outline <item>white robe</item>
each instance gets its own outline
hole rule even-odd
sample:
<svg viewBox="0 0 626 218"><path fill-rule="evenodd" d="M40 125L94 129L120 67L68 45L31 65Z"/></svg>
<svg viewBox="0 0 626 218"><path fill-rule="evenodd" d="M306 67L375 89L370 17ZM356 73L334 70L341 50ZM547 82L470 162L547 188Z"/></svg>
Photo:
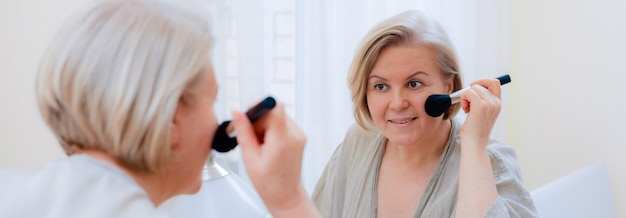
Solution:
<svg viewBox="0 0 626 218"><path fill-rule="evenodd" d="M339 145L325 169L313 193L313 200L324 218L364 218L376 216L378 171L387 139L379 132L373 130L368 134L355 124L348 132L343 142ZM537 213L531 198L523 184L514 149L510 146L495 140L490 140L487 147L499 196L484 217L536 217ZM454 217L458 192L458 181L461 151L459 134L462 124L456 117L452 122L452 129L446 146L434 171L430 178L426 189L417 206L414 217Z"/></svg>
<svg viewBox="0 0 626 218"><path fill-rule="evenodd" d="M146 192L131 178L115 167L98 161L86 155L77 155L55 161L41 168L28 171L0 171L0 217L7 218L70 218L74 217L87 218L110 218L114 217L143 218L151 218L168 217L165 213L156 209L150 200Z"/></svg>

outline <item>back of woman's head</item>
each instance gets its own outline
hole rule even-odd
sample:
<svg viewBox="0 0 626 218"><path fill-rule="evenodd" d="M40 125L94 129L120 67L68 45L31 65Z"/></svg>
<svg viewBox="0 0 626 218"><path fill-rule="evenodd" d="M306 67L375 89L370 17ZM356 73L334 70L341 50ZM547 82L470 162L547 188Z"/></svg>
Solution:
<svg viewBox="0 0 626 218"><path fill-rule="evenodd" d="M101 2L91 7L65 25L52 42L41 63L36 83L36 93L41 114L54 133L67 154L72 154L80 150L99 150L109 153L120 163L131 169L148 172L158 172L168 163L170 155L170 130L176 108L183 96L192 95L198 80L207 72L200 69L209 62L209 54L213 42L207 20L190 12L162 2L121 0Z"/></svg>
<svg viewBox="0 0 626 218"><path fill-rule="evenodd" d="M348 81L353 103L356 121L362 128L367 129L373 125L371 115L368 108L366 98L367 82L369 75L380 52L386 48L394 46L427 46L433 50L439 68L444 77L453 80L453 92L462 88L459 65L455 51L447 34L441 26L434 20L419 11L414 10L401 13L384 20L371 29L363 39L356 52L349 70ZM460 104L456 104L451 106L449 110L444 113L444 119L448 119L454 116L459 110Z"/></svg>

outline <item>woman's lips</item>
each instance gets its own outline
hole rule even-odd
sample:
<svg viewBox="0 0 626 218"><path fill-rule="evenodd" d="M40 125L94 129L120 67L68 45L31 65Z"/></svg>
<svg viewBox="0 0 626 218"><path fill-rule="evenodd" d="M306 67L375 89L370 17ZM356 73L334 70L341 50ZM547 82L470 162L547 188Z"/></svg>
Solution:
<svg viewBox="0 0 626 218"><path fill-rule="evenodd" d="M417 119L417 117L413 117L411 118L407 118L395 119L391 119L387 121L395 124L405 124L410 122L416 119Z"/></svg>

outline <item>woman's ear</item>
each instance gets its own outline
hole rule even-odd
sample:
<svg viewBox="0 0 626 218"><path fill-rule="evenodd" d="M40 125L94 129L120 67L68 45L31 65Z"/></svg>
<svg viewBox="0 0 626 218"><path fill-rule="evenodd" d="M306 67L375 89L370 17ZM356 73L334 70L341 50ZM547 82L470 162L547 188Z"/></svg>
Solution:
<svg viewBox="0 0 626 218"><path fill-rule="evenodd" d="M170 129L170 145L173 147L177 147L179 143L180 137L180 131L179 124L180 124L179 120L179 116L178 114L179 112L178 107L174 115Z"/></svg>
<svg viewBox="0 0 626 218"><path fill-rule="evenodd" d="M453 75L453 76L445 81L446 86L447 90L447 93L453 93L454 89L454 83L456 75Z"/></svg>
<svg viewBox="0 0 626 218"><path fill-rule="evenodd" d="M176 123L173 123L171 126L170 135L171 143L170 143L172 147L177 147L177 146L179 143L180 136L179 135L179 129Z"/></svg>

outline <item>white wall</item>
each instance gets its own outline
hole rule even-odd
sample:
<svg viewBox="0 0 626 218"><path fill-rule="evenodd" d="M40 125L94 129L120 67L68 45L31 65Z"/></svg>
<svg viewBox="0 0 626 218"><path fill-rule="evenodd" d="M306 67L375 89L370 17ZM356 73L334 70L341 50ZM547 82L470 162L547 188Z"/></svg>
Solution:
<svg viewBox="0 0 626 218"><path fill-rule="evenodd" d="M34 84L37 67L43 53L56 31L67 17L78 8L89 1L79 0L57 0L53 1L39 0L20 1L8 0L0 0L0 123L0 169L16 169L31 168L65 156L62 150L40 117L34 97Z"/></svg>
<svg viewBox="0 0 626 218"><path fill-rule="evenodd" d="M626 1L620 0L582 1L556 0L525 0L512 2L511 37L510 58L512 81L509 88L507 126L507 141L515 146L518 152L525 181L529 188L533 189L598 161L607 163L617 217L626 217L626 201L625 144L626 104L621 96L626 90L625 82L626 76Z"/></svg>

